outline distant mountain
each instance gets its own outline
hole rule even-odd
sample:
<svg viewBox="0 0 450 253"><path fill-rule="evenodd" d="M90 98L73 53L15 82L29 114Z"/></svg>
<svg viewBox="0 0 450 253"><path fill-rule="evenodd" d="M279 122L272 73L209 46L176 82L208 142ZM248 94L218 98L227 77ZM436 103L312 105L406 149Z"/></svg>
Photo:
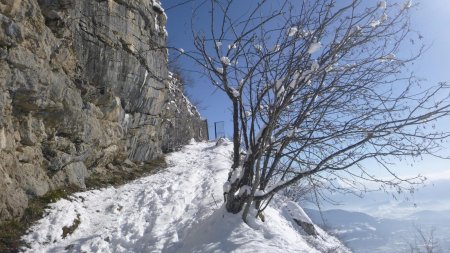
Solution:
<svg viewBox="0 0 450 253"><path fill-rule="evenodd" d="M437 211L423 210L425 211L420 211L410 215L406 218L422 223L423 224L450 224L450 210ZM450 238L450 233L449 235L449 240Z"/></svg>
<svg viewBox="0 0 450 253"><path fill-rule="evenodd" d="M305 209L305 210L313 221L317 224L321 224L325 225L330 224L346 224L351 223L364 222L373 223L379 220L367 214L360 212L347 211L340 209L336 209L326 210L321 212L316 210L310 209Z"/></svg>
<svg viewBox="0 0 450 253"><path fill-rule="evenodd" d="M450 179L443 179L439 180L428 181L426 185L417 189L414 194L395 195L397 199L393 198L391 194L380 191L370 192L367 193L361 198L351 194L334 193L327 196L335 202L340 203L347 210L351 210L371 215L377 217L398 219L399 218L405 218L417 212L425 210L431 210L435 211L442 210L450 210ZM335 205L324 203L323 205L323 209L336 209ZM306 207L315 208L311 205Z"/></svg>
<svg viewBox="0 0 450 253"><path fill-rule="evenodd" d="M349 211L338 209L327 210L322 212L312 209L305 209L305 211L314 222L339 238L356 253L396 253L407 247L407 244L413 242L417 227L419 227L428 233L431 228L435 229L435 237L439 242L442 252L450 252L450 211L420 211L412 214L403 219L389 219L376 217L360 212Z"/></svg>

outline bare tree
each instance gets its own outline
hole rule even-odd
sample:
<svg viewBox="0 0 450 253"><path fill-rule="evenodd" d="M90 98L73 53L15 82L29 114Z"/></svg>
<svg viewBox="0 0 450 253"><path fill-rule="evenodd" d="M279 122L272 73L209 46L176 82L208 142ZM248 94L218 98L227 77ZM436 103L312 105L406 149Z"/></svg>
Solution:
<svg viewBox="0 0 450 253"><path fill-rule="evenodd" d="M390 168L392 158L400 159L428 154L434 155L449 133L424 129L424 125L432 127L436 120L449 115L449 87L445 82L432 86L422 86L414 74L408 71L411 62L422 54L424 47L421 43L421 35L411 29L409 15L411 1L404 3L368 2L360 0L346 1L289 1L257 1L211 0L202 2L195 13L209 9L209 28L202 30L193 24L194 50L190 52L178 51L193 60L203 68L211 83L226 94L232 103L234 159L228 181L224 184L227 211L234 213L243 212L243 220L247 218L251 206L262 212L274 194L289 187L313 180L357 187L363 186L361 179L370 180L401 190L405 183L420 183L422 178L400 178ZM362 163L367 160L374 160L393 176L389 179L376 178L372 171ZM400 51L405 46L409 51Z"/></svg>
<svg viewBox="0 0 450 253"><path fill-rule="evenodd" d="M403 252L408 253L436 253L441 252L440 247L439 249L439 244L435 237L435 228L431 228L427 233L423 229L416 225L414 225L415 232L414 237L413 235L414 240L407 243L408 248Z"/></svg>

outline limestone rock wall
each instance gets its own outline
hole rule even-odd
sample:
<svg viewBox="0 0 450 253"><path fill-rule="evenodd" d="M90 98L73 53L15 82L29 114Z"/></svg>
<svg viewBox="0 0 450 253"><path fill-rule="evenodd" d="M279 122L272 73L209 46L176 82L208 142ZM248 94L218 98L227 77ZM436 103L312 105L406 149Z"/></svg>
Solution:
<svg viewBox="0 0 450 253"><path fill-rule="evenodd" d="M73 184L85 188L85 179L98 170L107 171L111 164L118 166L127 158L135 162L147 161L188 142L192 137L198 140L207 139L207 128L204 122L169 77L167 69L166 33L165 28L166 17L157 0L0 0L0 220L20 217L30 198L43 195L50 190Z"/></svg>
<svg viewBox="0 0 450 253"><path fill-rule="evenodd" d="M162 131L158 132L162 140L162 152L170 152L178 149L181 145L189 142L194 137L194 139L208 139L208 126L206 120L198 120L201 116L197 110L183 94L182 89L182 84L169 73L169 93L162 114L164 119L163 124ZM164 136L170 137L165 139Z"/></svg>

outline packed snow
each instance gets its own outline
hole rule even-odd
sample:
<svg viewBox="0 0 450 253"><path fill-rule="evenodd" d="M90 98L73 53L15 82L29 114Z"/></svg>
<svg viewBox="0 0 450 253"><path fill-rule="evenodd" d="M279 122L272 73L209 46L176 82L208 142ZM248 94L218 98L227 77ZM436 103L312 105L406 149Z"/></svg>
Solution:
<svg viewBox="0 0 450 253"><path fill-rule="evenodd" d="M304 222L312 224L313 223L306 213L305 212L297 203L291 201L286 203L286 208L291 215L293 219Z"/></svg>
<svg viewBox="0 0 450 253"><path fill-rule="evenodd" d="M240 215L230 214L224 210L222 192L231 165L232 143L227 141L217 145L213 143L192 143L177 152L167 155L168 168L156 174L142 178L116 188L112 187L78 193L70 197L51 204L44 217L36 223L22 239L29 245L24 252L164 252L168 253L203 252L309 252L348 252L337 239L328 235L319 228L319 236L309 236L292 220L300 217L304 220L308 220L306 214L297 212L301 208L281 197L276 197L264 213L266 221L251 219L250 226L243 222ZM78 219L79 223L72 233L63 238L63 228L74 226Z"/></svg>

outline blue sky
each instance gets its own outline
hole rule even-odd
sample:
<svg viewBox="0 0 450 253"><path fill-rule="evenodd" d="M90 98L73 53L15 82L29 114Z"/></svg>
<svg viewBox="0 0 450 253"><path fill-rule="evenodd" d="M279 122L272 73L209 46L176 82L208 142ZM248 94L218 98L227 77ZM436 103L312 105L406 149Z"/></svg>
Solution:
<svg viewBox="0 0 450 253"><path fill-rule="evenodd" d="M414 1L415 6L412 10L412 29L419 31L424 37L425 44L431 46L428 50L415 64L413 69L418 76L425 79L424 86L435 84L442 81L450 81L450 7L450 0L424 0L422 1ZM231 134L231 125L232 127L230 105L227 99L221 91L216 90L209 84L207 79L203 79L195 73L191 73L190 76L194 82L194 86L189 90L194 98L201 101L204 108L200 110L202 116L208 120L210 127L210 134L213 133L212 123L219 121L224 121L227 135ZM167 29L169 34L168 40L169 45L187 50L192 46L192 39L190 24L190 20L192 12L192 2L167 11L168 19ZM435 178L450 178L450 161L432 158L427 158L422 161L414 162L413 166L409 164L397 164L396 169L400 175L413 175L419 173ZM164 7L168 8L178 3L185 2L181 0L177 1L163 0ZM441 122L441 127L445 128L450 126L450 119ZM192 68L192 63L183 62L188 68ZM198 24L207 23L207 20L197 20ZM442 152L445 154L450 154L450 144L449 149ZM375 4L379 1L367 1Z"/></svg>

